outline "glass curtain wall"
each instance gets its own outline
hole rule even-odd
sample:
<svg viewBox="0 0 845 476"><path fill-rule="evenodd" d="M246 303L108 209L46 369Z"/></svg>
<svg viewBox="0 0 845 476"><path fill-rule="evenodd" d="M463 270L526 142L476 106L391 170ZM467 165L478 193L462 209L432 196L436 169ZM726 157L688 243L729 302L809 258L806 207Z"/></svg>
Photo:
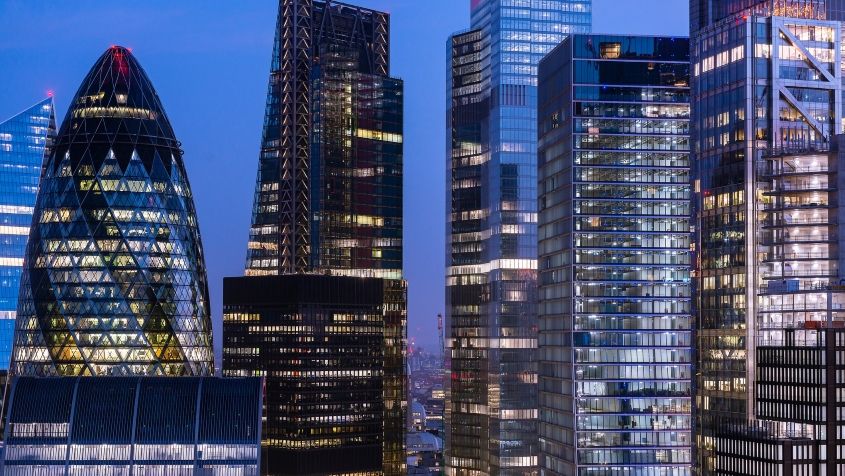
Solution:
<svg viewBox="0 0 845 476"><path fill-rule="evenodd" d="M690 275L689 94L689 43L687 39L574 34L540 64L539 105L539 161L540 416L541 469L548 475L650 474L689 475L691 470L692 342Z"/></svg>
<svg viewBox="0 0 845 476"><path fill-rule="evenodd" d="M149 77L128 49L113 45L94 64L75 95L42 173L22 275L11 371L14 375L44 376L131 375L202 376L214 373L210 310L204 256L191 190L178 141Z"/></svg>
<svg viewBox="0 0 845 476"><path fill-rule="evenodd" d="M21 273L42 167L56 133L55 113L52 98L46 98L0 124L0 369L7 369L11 355Z"/></svg>
<svg viewBox="0 0 845 476"><path fill-rule="evenodd" d="M537 66L540 60L569 34L591 31L591 0L472 0L471 5L471 31L450 38L450 80L447 221L447 326L451 377L447 387L447 474L538 475L537 407L537 319L536 315L537 217L536 107L537 95Z"/></svg>
<svg viewBox="0 0 845 476"><path fill-rule="evenodd" d="M697 385L696 407L697 459L703 474L715 474L727 464L722 456L725 430L755 419L757 367L755 347L782 339L782 334L774 330L782 318L790 319L814 296L816 283L802 277L835 275L835 258L822 256L830 251L815 239L830 232L823 219L829 213L826 190L831 184L825 158L842 128L841 23L818 18L839 19L841 2L780 2L781 9L738 10L737 17L711 17L694 30L692 49L692 98L694 244L697 275L693 283L696 309Z"/></svg>

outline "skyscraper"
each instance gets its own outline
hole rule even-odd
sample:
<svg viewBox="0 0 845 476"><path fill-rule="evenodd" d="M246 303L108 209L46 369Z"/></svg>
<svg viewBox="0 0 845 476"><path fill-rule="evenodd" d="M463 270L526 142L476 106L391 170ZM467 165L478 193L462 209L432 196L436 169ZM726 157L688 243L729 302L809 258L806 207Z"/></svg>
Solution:
<svg viewBox="0 0 845 476"><path fill-rule="evenodd" d="M331 270L332 274L402 279L402 176L403 86L401 80L389 78L389 16L385 13L327 0L281 0L273 55L246 268L246 275L267 275Z"/></svg>
<svg viewBox="0 0 845 476"><path fill-rule="evenodd" d="M129 50L117 46L109 48L96 62L75 94L43 171L24 263L11 369L11 374L39 376L134 375L210 375L213 371L213 357L205 266L196 215L179 144L150 80Z"/></svg>
<svg viewBox="0 0 845 476"><path fill-rule="evenodd" d="M752 15L765 16L799 17L811 19L845 20L845 0L690 0L690 36L695 37L699 30L715 24L728 18Z"/></svg>
<svg viewBox="0 0 845 476"><path fill-rule="evenodd" d="M498 475L538 474L537 311L536 307L537 233L536 111L537 89L537 65L541 58L571 33L589 33L591 26L591 0L552 0L540 2L514 2L499 0L472 0L471 5L471 30L450 37L447 185L446 316L449 380L447 386L446 430L447 474Z"/></svg>
<svg viewBox="0 0 845 476"><path fill-rule="evenodd" d="M179 144L150 81L128 49L112 46L99 59L80 86L45 162L18 169L40 172L41 182L34 202L32 225L25 255L9 385L3 415L5 420L1 472L8 475L55 474L200 474L227 476L254 476L260 474L261 420L263 379L255 377L236 379L214 379L205 267L196 217ZM45 116L24 130L20 127L4 132L4 141L24 132L47 134L52 127L52 102L48 100L33 110ZM33 193L38 181L21 178L23 190ZM47 144L39 138L28 145L42 152ZM24 147L18 140L9 148Z"/></svg>
<svg viewBox="0 0 845 476"><path fill-rule="evenodd" d="M406 284L402 278L403 82L389 76L389 16L382 12L328 0L280 0L246 266L245 277L224 280L224 375L267 375L268 420L263 432L268 474L403 474L406 397ZM287 285L315 292L293 293ZM372 290L365 296L356 296L356 289Z"/></svg>
<svg viewBox="0 0 845 476"><path fill-rule="evenodd" d="M538 128L539 202L540 467L545 475L623 474L691 475L692 339L690 276L689 94L689 41L685 38L596 35L572 35L542 60L539 70Z"/></svg>
<svg viewBox="0 0 845 476"><path fill-rule="evenodd" d="M697 268L694 283L697 358L695 415L697 464L703 474L766 474L780 469L760 466L771 455L813 442L800 439L813 433L814 419L794 418L787 402L801 401L798 395L771 391L774 387L797 387L807 383L791 377L814 373L810 349L798 350L795 345L823 346L823 337L786 339L790 331L837 322L835 298L827 294L838 285L839 254L835 180L837 135L842 132L842 2L838 0L778 0L767 2L692 2L692 105L694 262ZM837 433L829 427L814 434L823 439ZM796 450L797 464L805 465L808 454ZM826 467L835 474L835 464ZM772 353L779 347L785 354ZM784 474L795 469L783 467Z"/></svg>
<svg viewBox="0 0 845 476"><path fill-rule="evenodd" d="M11 356L20 281L26 246L32 219L41 170L51 146L56 130L53 101L48 97L0 124L0 168L3 179L0 183L0 369L7 369Z"/></svg>

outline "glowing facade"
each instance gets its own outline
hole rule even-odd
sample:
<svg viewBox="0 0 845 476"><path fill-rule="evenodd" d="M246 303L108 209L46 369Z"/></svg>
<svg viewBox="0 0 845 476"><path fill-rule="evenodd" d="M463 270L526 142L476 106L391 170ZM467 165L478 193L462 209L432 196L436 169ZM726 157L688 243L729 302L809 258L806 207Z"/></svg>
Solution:
<svg viewBox="0 0 845 476"><path fill-rule="evenodd" d="M692 334L690 275L689 96L689 43L687 38L598 35L572 35L540 63L538 108L540 201L539 208L540 434L542 471L547 475L654 474L679 476L691 474Z"/></svg>
<svg viewBox="0 0 845 476"><path fill-rule="evenodd" d="M41 170L56 133L53 98L47 98L0 124L0 201L0 369L7 369L11 355L21 276L26 246L32 219Z"/></svg>
<svg viewBox="0 0 845 476"><path fill-rule="evenodd" d="M471 1L471 31L452 36L449 41L449 103L447 131L446 296L447 367L450 374L446 390L446 462L448 474L499 475L538 475L537 304L537 197L536 124L537 68L540 59L571 33L589 33L591 26L591 2L587 0L552 0L539 2L492 0Z"/></svg>
<svg viewBox="0 0 845 476"><path fill-rule="evenodd" d="M179 145L151 82L129 50L119 47L108 48L87 75L74 98L43 171L24 264L11 370L14 375L209 375L214 371L205 265L195 211Z"/></svg>
<svg viewBox="0 0 845 476"><path fill-rule="evenodd" d="M310 275L281 275L274 276L226 278L224 282L224 313L223 374L227 377L258 375L266 377L265 397L266 405L264 432L265 474L276 476L362 475L375 476L400 476L405 474L405 369L401 341L389 338L395 325L388 318L404 307L405 291L402 281L336 276Z"/></svg>
<svg viewBox="0 0 845 476"><path fill-rule="evenodd" d="M834 394L836 378L814 381L821 360L840 361L832 352L842 335L825 329L842 325L840 279L838 151L843 124L842 25L845 4L841 0L703 1L692 1L692 111L694 240L697 370L695 410L696 462L702 474L840 474L834 459L841 457L834 426L840 412L830 412L820 419L808 403L797 413L795 403L823 387ZM796 458L775 457L780 467L770 466L771 455L791 451ZM793 451L793 445L810 449Z"/></svg>
<svg viewBox="0 0 845 476"><path fill-rule="evenodd" d="M44 378L14 377L10 385L8 415L4 436L3 474L11 476L52 475L167 475L258 476L260 469L260 442L263 380L259 378L227 379L208 377L159 378L155 377Z"/></svg>

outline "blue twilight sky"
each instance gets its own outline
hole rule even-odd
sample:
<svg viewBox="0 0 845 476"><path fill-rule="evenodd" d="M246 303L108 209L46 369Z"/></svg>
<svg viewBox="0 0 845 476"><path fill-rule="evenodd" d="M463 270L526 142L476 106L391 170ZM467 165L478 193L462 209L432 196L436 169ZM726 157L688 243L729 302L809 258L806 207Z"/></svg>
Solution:
<svg viewBox="0 0 845 476"><path fill-rule="evenodd" d="M216 345L220 343L222 278L243 273L277 6L277 0L194 0L96 1L0 0L0 121L54 92L60 122L80 82L99 55L113 43L131 47L153 82L186 153L185 159L197 206L208 266ZM409 334L421 345L433 349L437 343L436 314L444 308L444 246L446 63L446 42L449 34L469 27L469 0L346 0L392 13L392 75L405 79L405 270L409 285ZM688 0L594 0L594 33L688 35Z"/></svg>

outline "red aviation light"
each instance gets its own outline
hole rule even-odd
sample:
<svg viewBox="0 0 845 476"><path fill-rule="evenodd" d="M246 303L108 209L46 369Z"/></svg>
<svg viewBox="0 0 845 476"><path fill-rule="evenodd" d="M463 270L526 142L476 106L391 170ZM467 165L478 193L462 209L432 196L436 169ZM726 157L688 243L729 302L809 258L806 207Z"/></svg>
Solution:
<svg viewBox="0 0 845 476"><path fill-rule="evenodd" d="M123 52L116 47L113 47L118 50L114 52L114 57L117 62L117 66L119 73L126 75L128 72L128 66L125 59Z"/></svg>

